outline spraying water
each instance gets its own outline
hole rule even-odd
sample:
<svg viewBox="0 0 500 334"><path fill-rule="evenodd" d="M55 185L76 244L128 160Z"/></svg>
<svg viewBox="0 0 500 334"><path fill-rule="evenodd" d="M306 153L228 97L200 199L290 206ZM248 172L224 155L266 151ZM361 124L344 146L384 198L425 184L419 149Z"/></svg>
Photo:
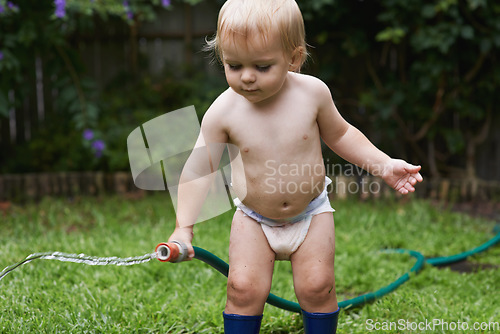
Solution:
<svg viewBox="0 0 500 334"><path fill-rule="evenodd" d="M84 264L89 265L97 265L101 266L105 265L128 266L145 263L157 258L157 253L149 253L141 256L124 258L112 257L102 257L90 256L83 254L72 254L57 252L46 252L44 253L35 253L30 255L23 260L7 267L0 273L0 281L8 274L19 267L34 260L44 259L47 260L54 260Z"/></svg>

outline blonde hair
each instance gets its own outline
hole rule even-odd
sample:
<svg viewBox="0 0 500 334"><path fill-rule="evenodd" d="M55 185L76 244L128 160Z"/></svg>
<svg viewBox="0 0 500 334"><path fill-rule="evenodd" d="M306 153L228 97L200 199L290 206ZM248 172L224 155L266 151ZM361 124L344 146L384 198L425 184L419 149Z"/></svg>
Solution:
<svg viewBox="0 0 500 334"><path fill-rule="evenodd" d="M308 56L306 47L304 22L299 8L297 4L294 0L227 0L219 12L216 36L212 39L208 40L204 50L213 52L216 59L223 60L222 51L221 47L224 41L233 40L238 37L242 37L247 39L251 36L258 36L265 42L272 33L278 33L281 41L283 51L289 55L293 55L296 51L296 56L300 57L298 69L302 66Z"/></svg>

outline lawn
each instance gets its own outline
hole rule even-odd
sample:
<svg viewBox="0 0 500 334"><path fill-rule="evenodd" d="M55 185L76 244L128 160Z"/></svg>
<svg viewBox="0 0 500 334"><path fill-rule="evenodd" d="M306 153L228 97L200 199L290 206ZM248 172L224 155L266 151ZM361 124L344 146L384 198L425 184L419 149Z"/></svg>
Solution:
<svg viewBox="0 0 500 334"><path fill-rule="evenodd" d="M0 333L222 333L222 312L225 302L225 277L198 260L177 264L165 264L155 260L132 266L91 266L58 261L36 260L15 270L0 281ZM456 254L478 246L493 237L494 222L452 212L445 208L438 208L423 200L413 199L409 201L383 200L360 202L351 200L334 202L336 227L336 275L338 299L342 301L385 286L410 269L416 261L407 255L382 253L378 251L387 248L402 248L416 250L430 257ZM31 253L53 251L101 256L129 257L151 253L158 242L165 241L174 227L174 215L167 196L159 194L133 200L117 197L64 199L46 199L40 203L14 207L2 216L0 211L0 269L20 261ZM393 293L360 307L342 311L339 320L339 333L450 333L470 333L457 329L484 323L491 326L475 332L488 333L500 322L500 303L497 295L500 290L500 245L469 259L470 273L461 273L448 268L440 269L429 265ZM196 225L194 245L207 249L227 261L227 249L232 212ZM267 305L260 333L303 333L300 315ZM279 296L295 301L292 285L291 269L289 262L277 262L272 291Z"/></svg>

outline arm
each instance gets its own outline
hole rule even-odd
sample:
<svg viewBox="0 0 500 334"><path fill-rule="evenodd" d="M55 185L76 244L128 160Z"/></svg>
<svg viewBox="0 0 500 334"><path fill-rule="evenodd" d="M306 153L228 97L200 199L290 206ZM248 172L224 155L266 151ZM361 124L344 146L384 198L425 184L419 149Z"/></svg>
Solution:
<svg viewBox="0 0 500 334"><path fill-rule="evenodd" d="M202 122L200 134L194 148L184 166L182 172L179 183L176 213L176 227L174 231L168 239L170 241L176 240L184 243L188 246L190 260L194 255L194 251L191 244L193 236L193 228L213 181L214 173L217 170L220 159L224 149L224 145L219 144L227 142L227 135L218 116L217 105L214 103L211 108L207 111Z"/></svg>
<svg viewBox="0 0 500 334"><path fill-rule="evenodd" d="M317 118L321 136L325 143L337 154L344 159L366 170L373 175L381 177L387 184L402 194L415 191L414 185L423 180L419 172L422 167L412 165L402 160L397 159L393 159L377 148L356 128L347 122L343 118L338 111L333 101L329 90L327 86L320 81L318 84L318 100L320 104Z"/></svg>

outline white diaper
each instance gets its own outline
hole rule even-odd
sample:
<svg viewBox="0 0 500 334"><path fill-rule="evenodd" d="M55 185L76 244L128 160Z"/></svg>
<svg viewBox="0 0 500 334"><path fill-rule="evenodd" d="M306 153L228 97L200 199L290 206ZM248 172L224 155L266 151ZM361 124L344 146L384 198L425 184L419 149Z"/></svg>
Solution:
<svg viewBox="0 0 500 334"><path fill-rule="evenodd" d="M294 217L284 220L278 221L262 216L244 205L238 198L233 199L238 211L239 209L246 215L260 223L270 246L276 254L276 260L289 260L291 255L296 251L306 238L313 216L326 212L334 212L335 210L331 207L326 188L332 181L326 176L324 190L321 194L311 201L305 210L300 214Z"/></svg>

